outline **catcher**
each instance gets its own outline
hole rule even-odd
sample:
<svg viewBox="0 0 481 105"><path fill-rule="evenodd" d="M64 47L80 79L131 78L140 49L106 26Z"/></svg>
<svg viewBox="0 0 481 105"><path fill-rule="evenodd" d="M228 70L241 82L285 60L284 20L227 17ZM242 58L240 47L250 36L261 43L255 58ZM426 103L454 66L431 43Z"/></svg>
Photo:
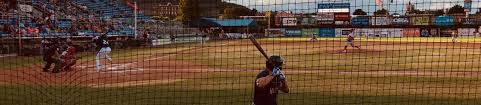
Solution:
<svg viewBox="0 0 481 105"><path fill-rule="evenodd" d="M277 105L277 95L279 90L280 90L285 93L289 93L289 89L287 81L285 77L284 73L281 72L283 64L283 59L282 57L277 55L272 55L274 56L269 57L268 61L266 61L266 69L259 73L256 78L254 86L254 94L253 105Z"/></svg>
<svg viewBox="0 0 481 105"><path fill-rule="evenodd" d="M75 62L79 59L76 56L76 51L77 53L75 46L74 48L73 42L68 40L67 43L67 47L65 51L61 54L62 61L63 61L61 66L61 70L64 71L70 71L72 70L72 66L73 66L77 63Z"/></svg>

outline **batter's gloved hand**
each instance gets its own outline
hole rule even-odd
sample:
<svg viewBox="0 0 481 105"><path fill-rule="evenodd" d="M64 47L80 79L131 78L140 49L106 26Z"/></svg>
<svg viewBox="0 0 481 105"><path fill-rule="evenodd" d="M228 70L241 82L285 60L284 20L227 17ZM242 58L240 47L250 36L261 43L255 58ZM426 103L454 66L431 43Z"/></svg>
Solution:
<svg viewBox="0 0 481 105"><path fill-rule="evenodd" d="M282 73L279 67L276 67L273 69L272 76L275 77L281 74Z"/></svg>
<svg viewBox="0 0 481 105"><path fill-rule="evenodd" d="M283 72L279 70L280 71L279 75L280 79L286 80L287 82L287 78Z"/></svg>

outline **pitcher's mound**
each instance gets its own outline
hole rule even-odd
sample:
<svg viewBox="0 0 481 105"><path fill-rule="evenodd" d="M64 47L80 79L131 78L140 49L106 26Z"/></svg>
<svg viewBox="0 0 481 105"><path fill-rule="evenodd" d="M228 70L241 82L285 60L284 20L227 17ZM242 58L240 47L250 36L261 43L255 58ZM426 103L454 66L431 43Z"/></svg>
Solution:
<svg viewBox="0 0 481 105"><path fill-rule="evenodd" d="M380 53L384 52L381 50L365 49L347 49L347 50L343 52L343 49L338 49L340 50L330 50L326 51L326 53L333 54L345 54L360 53L373 53L371 54Z"/></svg>

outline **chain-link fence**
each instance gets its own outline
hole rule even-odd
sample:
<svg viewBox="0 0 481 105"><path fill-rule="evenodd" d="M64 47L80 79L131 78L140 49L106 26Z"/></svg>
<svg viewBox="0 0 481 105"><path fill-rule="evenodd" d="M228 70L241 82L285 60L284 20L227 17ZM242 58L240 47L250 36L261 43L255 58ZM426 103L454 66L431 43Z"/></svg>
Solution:
<svg viewBox="0 0 481 105"><path fill-rule="evenodd" d="M481 1L477 0L222 0L173 0L169 1L125 0L8 0L0 2L2 7L0 22L0 97L0 105L208 105L396 105L481 105L481 40L480 36L481 16ZM189 10L200 13L193 13L184 10Z"/></svg>

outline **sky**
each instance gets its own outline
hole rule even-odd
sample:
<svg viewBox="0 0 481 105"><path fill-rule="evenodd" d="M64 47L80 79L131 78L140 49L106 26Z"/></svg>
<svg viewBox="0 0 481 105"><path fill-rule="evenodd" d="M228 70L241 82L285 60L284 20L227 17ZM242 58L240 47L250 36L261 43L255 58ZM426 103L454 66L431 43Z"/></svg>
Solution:
<svg viewBox="0 0 481 105"><path fill-rule="evenodd" d="M312 13L317 11L317 3L345 3L347 2L352 4L350 10L352 12L356 9L362 9L370 14L377 10L381 9L379 6L375 5L375 0L223 0L225 1L235 3L246 6L250 8L254 8L260 11L270 11L268 10L277 11L292 11L298 13ZM464 6L464 0L391 0L384 0L384 4L383 8L387 9L391 13L397 13L404 14L406 10L405 6L410 2L415 5L416 9L424 10L425 9L438 9L449 8L457 4ZM470 13L475 13L481 6L481 0L472 0L472 12Z"/></svg>

